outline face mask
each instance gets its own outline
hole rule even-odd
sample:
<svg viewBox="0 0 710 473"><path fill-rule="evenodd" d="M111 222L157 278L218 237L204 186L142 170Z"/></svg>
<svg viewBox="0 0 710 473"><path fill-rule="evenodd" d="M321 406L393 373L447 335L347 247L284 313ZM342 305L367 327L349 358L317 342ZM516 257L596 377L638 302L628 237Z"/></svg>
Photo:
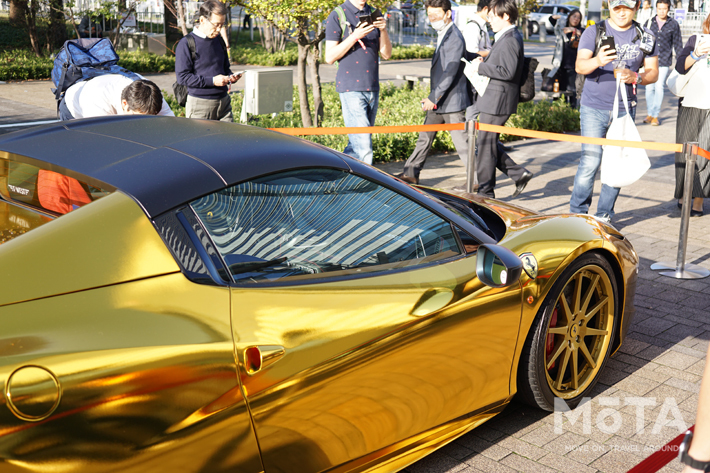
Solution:
<svg viewBox="0 0 710 473"><path fill-rule="evenodd" d="M432 22L431 21L431 25L434 30L439 31L443 30L446 25L446 23L444 19Z"/></svg>

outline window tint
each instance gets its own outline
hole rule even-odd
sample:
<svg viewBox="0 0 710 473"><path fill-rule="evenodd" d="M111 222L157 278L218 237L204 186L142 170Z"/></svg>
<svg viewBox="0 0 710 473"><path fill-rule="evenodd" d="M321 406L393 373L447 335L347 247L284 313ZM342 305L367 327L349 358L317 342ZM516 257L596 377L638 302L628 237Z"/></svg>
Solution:
<svg viewBox="0 0 710 473"><path fill-rule="evenodd" d="M554 9L554 7L552 6L542 6L540 10L541 13L553 13Z"/></svg>
<svg viewBox="0 0 710 473"><path fill-rule="evenodd" d="M57 214L65 214L102 197L111 192L91 186L72 177L67 176L59 172L43 169L33 165L0 159L0 194L4 199L18 202Z"/></svg>
<svg viewBox="0 0 710 473"><path fill-rule="evenodd" d="M274 281L286 278L296 279L365 273L371 271L383 271L424 264L461 254L450 223L410 200L377 184L341 171L325 169L309 169L281 173L243 183L199 199L191 204L215 243L236 281L241 283Z"/></svg>

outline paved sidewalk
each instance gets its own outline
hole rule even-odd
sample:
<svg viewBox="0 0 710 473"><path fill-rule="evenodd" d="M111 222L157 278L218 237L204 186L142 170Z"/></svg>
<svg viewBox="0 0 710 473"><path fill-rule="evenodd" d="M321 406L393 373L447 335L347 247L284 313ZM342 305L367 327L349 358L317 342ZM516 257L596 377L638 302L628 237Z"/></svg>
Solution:
<svg viewBox="0 0 710 473"><path fill-rule="evenodd" d="M636 299L637 314L625 343L606 366L591 403L591 429L586 433L581 420L573 424L564 416L560 433L555 432L555 415L513 403L502 414L407 469L408 473L481 472L625 472L680 432L673 422L679 415L687 426L694 424L698 393L710 332L710 279L680 280L663 277L650 270L650 264L659 261L675 263L680 217L673 196L675 175L673 154L649 151L652 167L640 181L623 189L617 202L615 224L633 243L641 259ZM568 212L571 191L581 148L579 144L538 140L514 141L513 158L534 172L535 176L515 202L546 214ZM21 118L30 121L53 116L54 104L46 82L39 84L26 83L0 84L0 124ZM445 188L465 183L464 171L456 154L432 155L421 175L422 184ZM710 269L710 215L690 219L687 261ZM675 143L676 98L666 95L661 115L662 126L638 125L643 140ZM509 200L514 188L511 180L500 175L496 192L500 200ZM428 72L428 60L387 64L395 70L409 67ZM640 401L653 403L646 407L641 429L637 425L636 406L627 403ZM380 169L392 173L401 171L403 162L379 164ZM637 123L645 116L645 101L641 90ZM680 464L675 459L663 472L680 471ZM600 186L597 180L592 210L596 208ZM173 74L166 74L155 80L172 83ZM619 406L602 406L601 402L619 402Z"/></svg>

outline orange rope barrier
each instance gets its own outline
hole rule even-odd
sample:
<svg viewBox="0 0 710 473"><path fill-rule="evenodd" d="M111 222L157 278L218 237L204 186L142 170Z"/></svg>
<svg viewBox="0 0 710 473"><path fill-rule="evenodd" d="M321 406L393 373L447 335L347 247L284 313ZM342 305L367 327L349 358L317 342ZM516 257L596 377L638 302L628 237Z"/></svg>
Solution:
<svg viewBox="0 0 710 473"><path fill-rule="evenodd" d="M540 138L550 140L572 142L588 144L603 145L638 148L650 150L654 150L674 152L682 152L682 145L673 143L638 142L634 141L616 140L610 140L603 138L595 138L546 132L535 131L480 123L476 123L479 130L533 138Z"/></svg>
<svg viewBox="0 0 710 473"><path fill-rule="evenodd" d="M538 138L548 140L589 144L618 146L670 152L682 152L683 145L674 143L641 142L620 140L611 140L604 138L595 138L557 133L544 132L480 123L476 122L476 126L478 130L532 138ZM354 127L308 128L270 128L268 129L290 135L303 136L328 135L337 135L367 133L371 134L380 133L426 132L437 131L465 130L466 123L454 123L452 124L392 126ZM710 160L710 152L697 146L697 154L706 159Z"/></svg>
<svg viewBox="0 0 710 473"><path fill-rule="evenodd" d="M319 135L337 135L367 133L371 134L378 133L392 133L415 132L447 131L456 130L465 130L466 123L451 123L453 124L429 125L390 126L356 127L309 128L270 128L270 130L276 131L290 135L306 135L310 136Z"/></svg>

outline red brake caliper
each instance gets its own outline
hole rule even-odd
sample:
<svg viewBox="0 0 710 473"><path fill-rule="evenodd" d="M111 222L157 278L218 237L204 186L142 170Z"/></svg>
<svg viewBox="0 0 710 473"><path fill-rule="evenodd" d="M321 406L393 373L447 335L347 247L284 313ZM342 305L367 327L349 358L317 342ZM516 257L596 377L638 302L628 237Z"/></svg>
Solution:
<svg viewBox="0 0 710 473"><path fill-rule="evenodd" d="M550 356L554 348L554 334L548 334L546 341L546 359ZM552 314L550 319L549 328L553 328L556 327L558 315L557 314L557 307L555 307ZM550 370L555 367L556 362L552 362L554 363L550 366Z"/></svg>

